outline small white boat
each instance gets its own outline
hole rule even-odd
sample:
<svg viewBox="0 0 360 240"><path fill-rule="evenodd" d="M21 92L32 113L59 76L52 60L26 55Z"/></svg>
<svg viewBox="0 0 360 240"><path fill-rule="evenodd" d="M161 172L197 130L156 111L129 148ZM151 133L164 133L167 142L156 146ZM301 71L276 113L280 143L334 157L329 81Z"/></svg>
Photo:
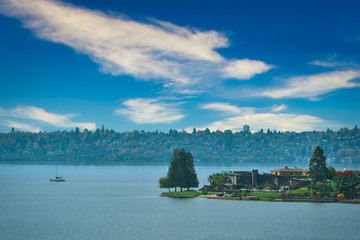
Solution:
<svg viewBox="0 0 360 240"><path fill-rule="evenodd" d="M55 178L50 178L50 181L53 182L65 182L65 179L63 177L59 176L57 176L57 168L56 166L56 171Z"/></svg>
<svg viewBox="0 0 360 240"><path fill-rule="evenodd" d="M50 178L50 181L53 182L65 182L65 179L59 176L54 177L56 178Z"/></svg>

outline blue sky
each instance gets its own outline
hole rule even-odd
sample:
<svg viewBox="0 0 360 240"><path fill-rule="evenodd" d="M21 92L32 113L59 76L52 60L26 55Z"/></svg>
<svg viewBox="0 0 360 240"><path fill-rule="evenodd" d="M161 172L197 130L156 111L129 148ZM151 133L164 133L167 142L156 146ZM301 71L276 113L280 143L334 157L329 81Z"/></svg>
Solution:
<svg viewBox="0 0 360 240"><path fill-rule="evenodd" d="M0 87L0 132L8 132L12 126L17 130L37 132L41 131L68 130L78 127L93 130L104 124L106 128L122 131L142 130L149 131L176 129L190 131L194 128L200 129L240 131L245 124L250 125L251 130L304 131L335 129L359 125L360 73L360 3L356 1L201 1L91 0L72 0L62 1L40 0L0 0Z"/></svg>

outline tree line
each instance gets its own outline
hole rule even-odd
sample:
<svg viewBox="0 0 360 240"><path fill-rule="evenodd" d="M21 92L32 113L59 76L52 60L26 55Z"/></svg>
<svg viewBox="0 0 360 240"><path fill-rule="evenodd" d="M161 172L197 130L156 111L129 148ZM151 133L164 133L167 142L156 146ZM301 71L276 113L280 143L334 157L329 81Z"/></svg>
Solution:
<svg viewBox="0 0 360 240"><path fill-rule="evenodd" d="M318 131L297 133L291 132L264 131L252 132L233 132L229 130L223 131L198 130L194 129L191 133L172 129L167 133L157 131L153 132L138 131L126 132L119 132L103 128L92 131L85 129L81 132L77 127L76 130L32 133L17 131L13 129L8 133L0 133L0 160L16 161L26 161L30 162L37 158L39 162L61 161L68 163L77 163L81 161L92 163L148 163L167 164L172 154L173 149L183 147L189 150L198 164L243 164L256 162L261 163L281 163L285 165L293 163L297 165L307 162L317 145L321 145L331 162L353 164L360 163L360 130L355 126L353 129L344 128L337 131Z"/></svg>

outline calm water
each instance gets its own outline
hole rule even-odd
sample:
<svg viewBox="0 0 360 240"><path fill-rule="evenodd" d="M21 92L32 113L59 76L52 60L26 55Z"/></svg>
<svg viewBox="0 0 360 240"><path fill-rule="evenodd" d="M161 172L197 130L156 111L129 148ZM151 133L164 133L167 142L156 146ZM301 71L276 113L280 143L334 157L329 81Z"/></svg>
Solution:
<svg viewBox="0 0 360 240"><path fill-rule="evenodd" d="M157 180L167 172L167 167L121 166L104 167L94 166L59 166L57 171L67 179L66 183L53 183L48 180L55 175L55 166L0 165L0 239L106 239L284 239L360 239L360 205L340 204L292 203L249 201L233 201L211 200L201 198L189 199L173 199L159 196L162 190L158 188ZM209 174L228 169L224 167L211 168L201 167L197 169L201 185L206 184L206 179ZM259 168L260 172L269 170Z"/></svg>

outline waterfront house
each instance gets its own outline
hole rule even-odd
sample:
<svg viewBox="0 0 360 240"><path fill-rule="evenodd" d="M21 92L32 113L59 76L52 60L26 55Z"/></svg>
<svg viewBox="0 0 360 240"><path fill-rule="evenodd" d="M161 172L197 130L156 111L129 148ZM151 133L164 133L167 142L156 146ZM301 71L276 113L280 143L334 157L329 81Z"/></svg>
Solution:
<svg viewBox="0 0 360 240"><path fill-rule="evenodd" d="M347 170L345 167L344 170L338 171L337 170L336 174L341 177L345 176L349 177L350 176L354 176L352 175L358 176L360 175L360 171L351 170Z"/></svg>
<svg viewBox="0 0 360 240"><path fill-rule="evenodd" d="M280 176L271 174L263 173L265 174L260 174L259 175L258 170L254 170L250 171L229 171L225 172L229 175L230 179L230 184L235 186L246 185L251 185L255 186L262 185L285 185L289 183L289 178L286 176Z"/></svg>
<svg viewBox="0 0 360 240"><path fill-rule="evenodd" d="M304 176L309 174L309 169L300 169L296 167L292 168L285 167L285 168L270 171L271 173L272 174L278 176Z"/></svg>

